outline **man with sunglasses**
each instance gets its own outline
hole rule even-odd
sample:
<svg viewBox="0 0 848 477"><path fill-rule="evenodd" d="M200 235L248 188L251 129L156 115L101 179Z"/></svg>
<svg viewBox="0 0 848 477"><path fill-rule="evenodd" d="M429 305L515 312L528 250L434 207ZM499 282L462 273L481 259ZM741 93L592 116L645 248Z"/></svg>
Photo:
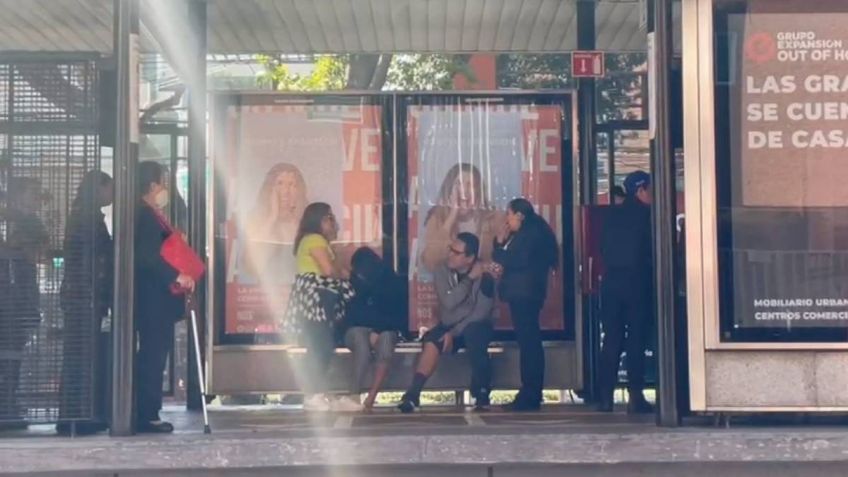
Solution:
<svg viewBox="0 0 848 477"><path fill-rule="evenodd" d="M398 407L403 413L410 413L420 406L420 394L427 380L434 372L442 353L451 353L465 347L471 363L471 392L477 410L486 410L490 404L490 383L491 373L488 348L493 332L493 318L495 282L478 260L480 245L478 237L470 233L462 232L451 242L447 261L435 271L434 280L439 306L439 324L422 336L422 351L411 387L404 395Z"/></svg>

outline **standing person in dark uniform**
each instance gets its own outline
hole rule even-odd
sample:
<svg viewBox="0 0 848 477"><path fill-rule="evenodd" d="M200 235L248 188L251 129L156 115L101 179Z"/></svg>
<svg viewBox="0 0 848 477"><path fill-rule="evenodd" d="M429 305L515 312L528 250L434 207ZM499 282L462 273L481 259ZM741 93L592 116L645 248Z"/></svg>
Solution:
<svg viewBox="0 0 848 477"><path fill-rule="evenodd" d="M651 202L651 185L650 176L641 170L627 176L624 185L628 197L621 206L611 208L604 223L601 240L601 253L606 272L601 285L601 313L604 335L601 354L599 383L600 389L599 411L612 413L621 352L626 348L629 400L628 413L652 413L654 408L643 396L645 368L645 352L653 307L652 265Z"/></svg>
<svg viewBox="0 0 848 477"><path fill-rule="evenodd" d="M80 184L67 220L64 241L64 274L61 289L61 306L64 314L62 370L60 392L60 422L56 427L58 434L71 434L71 420L92 419L76 422L75 433L82 435L95 433L107 429L106 409L108 349L100 339L102 322L108 315L112 303L114 258L112 238L107 228L102 208L112 204L114 190L112 177L100 171L90 171Z"/></svg>
<svg viewBox="0 0 848 477"><path fill-rule="evenodd" d="M140 199L136 214L135 251L135 318L139 345L137 354L136 383L137 432L149 433L169 433L173 431L172 424L160 420L159 413L162 406L162 389L164 372L169 352L174 339L174 324L184 316L185 308L184 295L174 291L193 291L195 283L191 277L181 274L163 259L160 252L163 241L174 232L162 211L169 203L168 189L163 186L163 167L156 162L141 162L138 167L137 174Z"/></svg>
<svg viewBox="0 0 848 477"><path fill-rule="evenodd" d="M49 234L39 215L45 198L40 181L31 177L11 177L8 186L8 208L4 214L7 238L3 255L5 295L0 312L0 329L4 334L0 339L0 353L3 357L0 361L0 415L11 420L2 427L9 429L26 428L26 409L20 408L17 400L22 363L26 347L41 323L40 295L38 279L38 265L44 260L49 241Z"/></svg>
<svg viewBox="0 0 848 477"><path fill-rule="evenodd" d="M541 408L545 361L540 325L540 315L546 296L549 275L558 265L558 246L554 232L544 219L536 213L531 203L525 199L519 198L509 202L506 224L495 239L493 257L495 264L492 271L501 276L499 288L500 299L508 303L519 346L522 387L517 397L507 408L513 411L535 411Z"/></svg>

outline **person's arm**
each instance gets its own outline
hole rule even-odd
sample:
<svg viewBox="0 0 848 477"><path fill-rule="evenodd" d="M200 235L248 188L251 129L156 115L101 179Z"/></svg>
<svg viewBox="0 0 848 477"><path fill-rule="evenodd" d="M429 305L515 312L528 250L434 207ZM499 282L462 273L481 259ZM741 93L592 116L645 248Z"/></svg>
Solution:
<svg viewBox="0 0 848 477"><path fill-rule="evenodd" d="M449 277L450 271L445 267L441 267L436 270L434 282L438 300L440 307L449 311L456 308L467 300L470 294L473 283L473 281L467 277L462 278L457 285L451 288Z"/></svg>
<svg viewBox="0 0 848 477"><path fill-rule="evenodd" d="M166 286L175 283L179 275L178 271L166 262L161 256L162 236L163 231L153 212L143 207L139 210L135 241L135 258L136 266L141 270L154 276Z"/></svg>
<svg viewBox="0 0 848 477"><path fill-rule="evenodd" d="M315 260L323 276L330 277L336 277L336 272L330 252L329 248L322 245L317 245L310 248L309 251L310 256Z"/></svg>
<svg viewBox="0 0 848 477"><path fill-rule="evenodd" d="M423 250L421 254L421 261L425 268L430 271L435 271L445 259L447 248L450 244L451 240L451 225L447 222L443 223L439 223L438 214L434 213L425 223L423 246Z"/></svg>
<svg viewBox="0 0 848 477"><path fill-rule="evenodd" d="M529 234L516 234L515 238L510 242L503 244L495 240L493 252L493 261L510 270L521 270L531 267L531 259L532 249L534 245L532 240L529 240Z"/></svg>

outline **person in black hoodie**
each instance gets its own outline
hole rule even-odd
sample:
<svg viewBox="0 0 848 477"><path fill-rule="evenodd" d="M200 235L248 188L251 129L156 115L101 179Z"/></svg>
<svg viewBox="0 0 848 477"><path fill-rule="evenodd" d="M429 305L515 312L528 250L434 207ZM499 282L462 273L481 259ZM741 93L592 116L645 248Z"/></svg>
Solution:
<svg viewBox="0 0 848 477"><path fill-rule="evenodd" d="M559 256L556 236L547 222L535 212L532 204L522 197L511 201L508 206L506 224L495 239L493 257L495 264L492 271L501 276L499 287L500 299L508 303L520 351L520 367L522 387L514 402L506 407L513 411L538 411L541 405L544 376L545 360L540 327L540 313L545 301L549 275L557 268Z"/></svg>
<svg viewBox="0 0 848 477"><path fill-rule="evenodd" d="M387 375L399 333L406 327L407 293L405 279L396 275L388 265L370 248L362 247L355 251L351 259L351 281L355 294L352 300L347 305L344 330L344 342L353 354L354 371L351 382L351 397L358 403L362 380L366 374L373 354L375 365L374 377L366 399L362 406L366 411L372 408L380 388Z"/></svg>
<svg viewBox="0 0 848 477"><path fill-rule="evenodd" d="M139 164L137 172L139 201L136 214L135 249L135 318L138 341L136 376L136 391L137 431L151 433L169 433L173 431L173 425L160 419L159 412L162 406L162 382L168 355L174 339L174 326L185 314L185 291L193 291L195 284L192 278L180 273L164 260L160 253L163 242L173 233L178 233L171 227L162 211L169 203L168 190L163 184L163 167L155 162L146 161Z"/></svg>
<svg viewBox="0 0 848 477"><path fill-rule="evenodd" d="M624 184L627 197L622 205L610 208L604 222L601 238L601 254L605 269L601 287L601 319L604 333L599 370L599 412L613 412L614 389L616 385L621 354L626 349L629 400L628 413L651 413L653 409L643 396L645 365L645 351L652 313L652 253L650 176L641 170L627 176Z"/></svg>
<svg viewBox="0 0 848 477"><path fill-rule="evenodd" d="M112 238L108 230L102 208L112 204L114 190L112 177L105 173L97 170L88 172L80 183L67 220L64 241L64 274L61 288L60 301L64 316L63 337L63 358L60 391L59 422L56 427L58 434L65 435L72 433L72 420L90 416L90 420L75 423L75 433L81 435L95 433L107 429L108 361L108 333L101 334L101 327L112 305L114 254ZM90 415L86 398L88 391L93 391L94 415ZM91 345L78 346L84 340Z"/></svg>

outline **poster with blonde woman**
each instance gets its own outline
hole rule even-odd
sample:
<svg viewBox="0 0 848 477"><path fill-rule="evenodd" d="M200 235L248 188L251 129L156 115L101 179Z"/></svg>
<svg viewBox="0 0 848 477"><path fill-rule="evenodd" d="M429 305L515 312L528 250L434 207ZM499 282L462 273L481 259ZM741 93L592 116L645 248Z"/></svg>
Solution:
<svg viewBox="0 0 848 477"><path fill-rule="evenodd" d="M295 276L284 271L295 269L292 251L298 223L308 202L306 182L300 169L289 163L284 162L274 165L266 175L257 196L256 203L247 220L243 254L244 261L243 272L240 277L241 283L292 284Z"/></svg>
<svg viewBox="0 0 848 477"><path fill-rule="evenodd" d="M480 258L484 261L491 261L493 240L505 220L503 212L493 208L489 199L487 187L478 168L467 163L453 165L446 175L439 190L439 204L431 208L424 221L423 248L420 257L419 276L426 280L433 271L448 258L449 246L459 233L467 232L476 235L480 240Z"/></svg>

